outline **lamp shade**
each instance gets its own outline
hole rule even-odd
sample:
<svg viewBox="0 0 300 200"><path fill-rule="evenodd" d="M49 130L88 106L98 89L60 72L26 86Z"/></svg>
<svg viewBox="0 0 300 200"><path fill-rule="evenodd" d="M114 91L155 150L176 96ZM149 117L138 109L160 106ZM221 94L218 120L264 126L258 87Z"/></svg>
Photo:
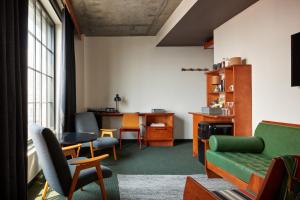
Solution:
<svg viewBox="0 0 300 200"><path fill-rule="evenodd" d="M218 76L212 76L211 80L211 84L216 85L220 84L220 77Z"/></svg>
<svg viewBox="0 0 300 200"><path fill-rule="evenodd" d="M121 101L121 98L117 93L115 97L114 96L114 101Z"/></svg>

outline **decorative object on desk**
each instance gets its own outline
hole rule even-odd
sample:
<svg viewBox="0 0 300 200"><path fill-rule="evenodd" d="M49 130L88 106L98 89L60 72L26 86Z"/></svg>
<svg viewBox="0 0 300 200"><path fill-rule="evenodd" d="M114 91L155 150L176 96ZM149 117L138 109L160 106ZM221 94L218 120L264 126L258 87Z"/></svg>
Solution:
<svg viewBox="0 0 300 200"><path fill-rule="evenodd" d="M202 107L201 109L201 113L205 114L216 115L221 115L222 113L222 109L220 108L214 108L206 107Z"/></svg>
<svg viewBox="0 0 300 200"><path fill-rule="evenodd" d="M228 110L228 115L234 115L234 102L226 102L226 105L225 105Z"/></svg>
<svg viewBox="0 0 300 200"><path fill-rule="evenodd" d="M209 71L209 69L207 68L182 68L181 71Z"/></svg>
<svg viewBox="0 0 300 200"><path fill-rule="evenodd" d="M104 109L104 112L111 113L117 112L119 111L115 108L111 108L107 107Z"/></svg>
<svg viewBox="0 0 300 200"><path fill-rule="evenodd" d="M154 113L166 113L166 110L165 109L161 109L155 108L156 109L152 109L151 112Z"/></svg>
<svg viewBox="0 0 300 200"><path fill-rule="evenodd" d="M151 123L150 126L153 127L166 127L166 124L164 123Z"/></svg>
<svg viewBox="0 0 300 200"><path fill-rule="evenodd" d="M242 64L242 60L241 57L233 57L229 59L229 66L236 65L241 65Z"/></svg>
<svg viewBox="0 0 300 200"><path fill-rule="evenodd" d="M213 85L217 85L220 84L220 77L218 76L212 76L211 81L212 86Z"/></svg>
<svg viewBox="0 0 300 200"><path fill-rule="evenodd" d="M221 68L222 63L218 63L213 65L213 70L219 70L217 69Z"/></svg>
<svg viewBox="0 0 300 200"><path fill-rule="evenodd" d="M114 100L116 103L116 112L119 112L118 107L119 102L122 100L120 96L118 95L120 94L116 94L115 98L114 96Z"/></svg>

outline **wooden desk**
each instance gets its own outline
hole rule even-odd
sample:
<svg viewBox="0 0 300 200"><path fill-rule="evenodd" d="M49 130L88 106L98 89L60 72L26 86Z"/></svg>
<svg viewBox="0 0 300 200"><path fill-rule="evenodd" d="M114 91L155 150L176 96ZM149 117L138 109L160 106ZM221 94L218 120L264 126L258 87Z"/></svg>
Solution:
<svg viewBox="0 0 300 200"><path fill-rule="evenodd" d="M145 128L145 133L143 138L145 145L154 146L173 146L174 144L174 113L139 113L139 116L142 117L143 125ZM102 117L122 117L124 113L113 113L107 112L91 111L94 112L98 123L98 127L102 128ZM164 123L167 125L164 127L150 127L151 123Z"/></svg>
<svg viewBox="0 0 300 200"><path fill-rule="evenodd" d="M198 156L198 124L201 122L217 122L224 123L233 122L233 120L234 116L215 115L211 115L195 112L189 112L189 114L192 114L193 120L193 156L196 157Z"/></svg>

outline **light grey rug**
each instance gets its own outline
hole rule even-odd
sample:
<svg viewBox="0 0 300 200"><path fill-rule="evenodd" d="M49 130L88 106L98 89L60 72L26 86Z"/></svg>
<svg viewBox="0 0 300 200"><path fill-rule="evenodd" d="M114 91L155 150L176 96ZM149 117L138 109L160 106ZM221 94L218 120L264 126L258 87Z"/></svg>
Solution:
<svg viewBox="0 0 300 200"><path fill-rule="evenodd" d="M179 200L183 198L183 193L186 179L187 175L123 175L117 174L119 184L120 198L122 200ZM217 190L236 189L236 187L220 178L208 179L206 175L198 174L200 175L189 175L200 183L205 187L210 190Z"/></svg>

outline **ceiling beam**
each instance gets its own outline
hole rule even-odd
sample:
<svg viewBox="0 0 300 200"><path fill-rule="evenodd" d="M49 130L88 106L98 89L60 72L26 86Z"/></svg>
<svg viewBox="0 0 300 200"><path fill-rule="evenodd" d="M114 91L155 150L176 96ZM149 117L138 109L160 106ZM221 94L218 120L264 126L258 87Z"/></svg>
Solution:
<svg viewBox="0 0 300 200"><path fill-rule="evenodd" d="M72 3L72 1L70 0L65 0L65 4L69 13L70 13L71 18L75 27L79 40L81 40L81 32L79 24L75 14L74 9Z"/></svg>

